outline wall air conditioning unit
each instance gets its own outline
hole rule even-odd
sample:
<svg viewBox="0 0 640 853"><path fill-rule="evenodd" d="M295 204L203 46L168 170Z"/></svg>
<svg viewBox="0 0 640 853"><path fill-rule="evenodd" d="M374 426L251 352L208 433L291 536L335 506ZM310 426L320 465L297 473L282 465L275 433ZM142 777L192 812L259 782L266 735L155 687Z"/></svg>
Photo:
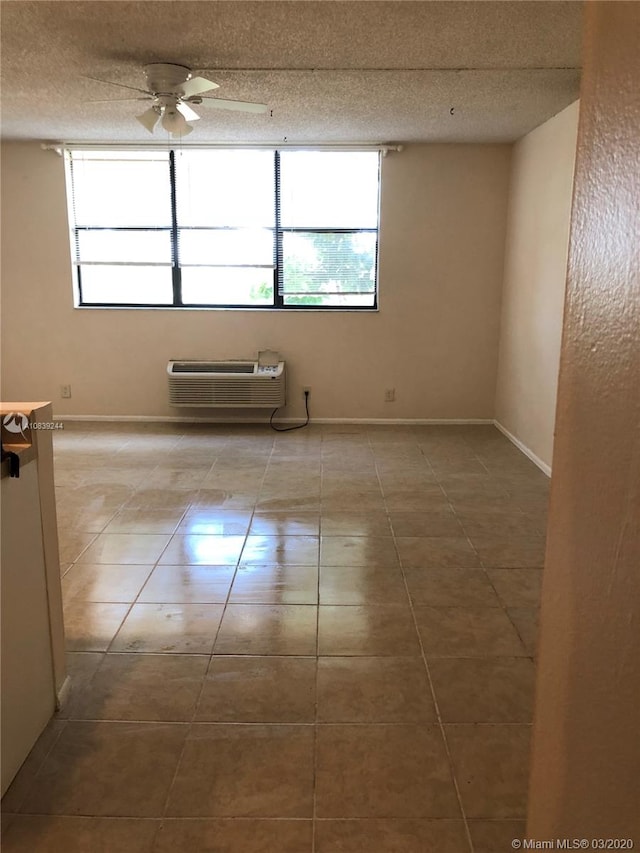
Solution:
<svg viewBox="0 0 640 853"><path fill-rule="evenodd" d="M169 402L172 407L278 408L285 405L285 363L278 360L277 354L270 353L266 356L261 352L258 361L220 361L176 360L169 361L167 368L169 389Z"/></svg>

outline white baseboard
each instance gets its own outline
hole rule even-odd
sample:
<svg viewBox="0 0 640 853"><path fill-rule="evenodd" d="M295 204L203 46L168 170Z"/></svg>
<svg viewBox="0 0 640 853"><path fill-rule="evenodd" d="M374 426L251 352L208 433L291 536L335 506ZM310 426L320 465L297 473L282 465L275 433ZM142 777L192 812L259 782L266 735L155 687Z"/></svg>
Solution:
<svg viewBox="0 0 640 853"><path fill-rule="evenodd" d="M410 418L386 418L382 419L370 418L358 419L360 418L318 418L311 421L315 423L326 424L361 424L384 425L474 425L491 424L494 422L490 419L432 419Z"/></svg>
<svg viewBox="0 0 640 853"><path fill-rule="evenodd" d="M507 429L498 421L494 419L493 423L496 427L502 433L547 476L551 477L552 468L541 459L529 448Z"/></svg>
<svg viewBox="0 0 640 853"><path fill-rule="evenodd" d="M179 416L129 415L63 415L53 414L54 419L61 422L148 423L201 423L224 424L269 424L269 418L244 417L201 417ZM494 424L493 419L435 419L401 418L311 418L309 423L316 424L409 425L487 425ZM275 423L297 423L305 418L301 417L279 417L274 420Z"/></svg>

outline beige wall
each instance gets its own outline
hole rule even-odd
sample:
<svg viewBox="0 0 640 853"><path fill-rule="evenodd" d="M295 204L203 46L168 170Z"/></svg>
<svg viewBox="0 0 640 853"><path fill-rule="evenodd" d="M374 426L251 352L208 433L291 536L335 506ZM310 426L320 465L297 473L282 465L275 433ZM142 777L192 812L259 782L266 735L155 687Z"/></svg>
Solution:
<svg viewBox="0 0 640 853"><path fill-rule="evenodd" d="M246 357L267 346L281 351L290 367L288 416L302 413L302 385L312 386L312 416L328 418L493 418L510 146L498 145L415 145L384 159L380 247L380 311L376 313L294 313L246 311L82 310L73 309L62 158L34 143L6 143L2 152L2 209L3 397L21 399L53 399L56 414L180 416L193 410L172 410L167 403L165 368L169 357ZM60 400L59 384L72 384L72 400ZM396 403L384 403L384 388L396 387Z"/></svg>
<svg viewBox="0 0 640 853"><path fill-rule="evenodd" d="M546 466L551 464L560 347L578 114L578 101L520 140L514 145L510 186L498 374L496 394L496 420Z"/></svg>
<svg viewBox="0 0 640 853"><path fill-rule="evenodd" d="M586 39L566 303L558 398L547 556L544 574L528 834L536 839L575 838L634 839L636 850L640 843L640 399L640 161L637 154L640 135L640 3L594 2L586 4Z"/></svg>

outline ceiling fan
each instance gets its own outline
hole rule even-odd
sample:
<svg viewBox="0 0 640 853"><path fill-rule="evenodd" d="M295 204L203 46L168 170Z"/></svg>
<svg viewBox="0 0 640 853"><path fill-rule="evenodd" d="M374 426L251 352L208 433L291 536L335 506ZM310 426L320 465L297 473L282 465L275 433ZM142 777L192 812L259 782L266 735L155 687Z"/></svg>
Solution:
<svg viewBox="0 0 640 853"><path fill-rule="evenodd" d="M185 66L163 63L152 63L144 67L147 80L147 89L127 85L92 77L90 79L142 93L139 97L112 100L152 101L151 107L135 118L152 134L159 120L163 128L174 136L183 136L188 134L194 129L189 123L201 118L191 105L198 105L204 102L215 108L256 113L265 113L269 108L264 104L210 97L208 93L218 88L219 84L198 76L192 76L192 70Z"/></svg>

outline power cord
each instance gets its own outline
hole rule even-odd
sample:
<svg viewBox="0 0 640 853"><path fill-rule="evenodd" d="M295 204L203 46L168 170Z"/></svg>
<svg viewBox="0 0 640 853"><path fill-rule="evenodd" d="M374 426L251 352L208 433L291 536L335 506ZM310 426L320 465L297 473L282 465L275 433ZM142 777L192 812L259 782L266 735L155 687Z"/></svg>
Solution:
<svg viewBox="0 0 640 853"><path fill-rule="evenodd" d="M275 408L271 415L269 423L270 427L275 431L281 432L292 431L306 427L309 423L310 418L309 411L309 390L304 390L305 402L306 420L302 424L286 427L278 427L273 424L273 419L280 407Z"/></svg>

